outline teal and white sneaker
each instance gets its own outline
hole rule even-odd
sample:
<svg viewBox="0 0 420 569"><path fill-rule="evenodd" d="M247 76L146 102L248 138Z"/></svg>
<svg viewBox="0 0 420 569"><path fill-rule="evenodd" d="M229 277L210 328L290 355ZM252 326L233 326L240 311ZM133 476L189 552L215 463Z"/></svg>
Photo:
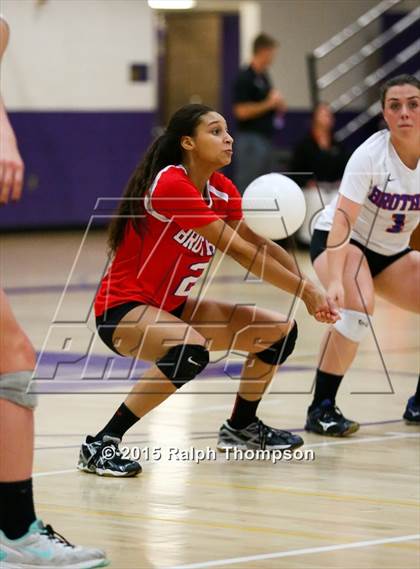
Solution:
<svg viewBox="0 0 420 569"><path fill-rule="evenodd" d="M9 540L0 529L0 569L90 569L104 567L109 564L103 551L98 549L70 544L65 538L55 532L50 525L44 526L41 520L35 520L31 525L27 534L17 540Z"/></svg>

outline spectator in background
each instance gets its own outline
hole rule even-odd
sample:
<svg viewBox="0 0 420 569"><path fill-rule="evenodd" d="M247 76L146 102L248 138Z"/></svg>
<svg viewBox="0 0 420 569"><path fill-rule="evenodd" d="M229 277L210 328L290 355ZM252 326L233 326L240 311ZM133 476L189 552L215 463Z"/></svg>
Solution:
<svg viewBox="0 0 420 569"><path fill-rule="evenodd" d="M274 59L278 45L277 41L265 34L259 34L253 42L253 55L249 66L241 69L234 83L233 112L237 122L237 131L235 141L235 183L242 194L248 184L257 177L273 170L272 138L275 131L275 122L276 116L282 116L286 109L286 103L280 91L273 89L271 81L267 71Z"/></svg>
<svg viewBox="0 0 420 569"><path fill-rule="evenodd" d="M289 170L297 184L304 190L307 209L305 220L297 236L299 243L309 245L311 237L310 232L310 222L315 213L330 202L336 195L345 167L348 157L344 147L335 140L333 132L335 121L333 113L327 103L321 102L316 105L312 115L310 130L305 137L294 149Z"/></svg>

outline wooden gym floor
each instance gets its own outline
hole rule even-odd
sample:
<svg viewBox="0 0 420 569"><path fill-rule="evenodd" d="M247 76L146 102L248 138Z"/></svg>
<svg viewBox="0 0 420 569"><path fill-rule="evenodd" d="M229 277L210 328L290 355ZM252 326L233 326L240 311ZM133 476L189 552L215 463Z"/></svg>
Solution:
<svg viewBox="0 0 420 569"><path fill-rule="evenodd" d="M94 324L88 311L105 262L105 236L101 231L88 235L82 243L82 232L1 236L0 265L2 279L18 319L43 357L37 372L40 402L36 415L35 492L38 515L75 543L90 544L106 549L113 566L117 569L235 567L242 569L323 568L415 569L419 567L419 428L405 425L401 418L408 397L414 392L419 368L419 316L403 312L378 299L374 323L374 331L362 345L355 364L344 380L337 402L345 415L363 423L360 431L348 439L328 439L305 433L302 455L290 461L241 460L213 454L218 429L231 412L241 357L226 360L216 353L204 377L193 382L132 428L124 443L142 452L143 473L135 479L108 479L81 473L75 469L79 446L85 435L97 431L115 410L130 387L128 360L113 361L113 354L99 342L90 343ZM296 351L278 374L258 413L268 424L301 433L310 397L319 342L325 327L315 322L300 304L296 315L300 332ZM238 303L254 303L287 313L291 298L273 287L246 277L242 268L225 258L205 295ZM306 252L297 254L302 269L314 276ZM207 460L194 461L199 450L207 452ZM90 346L90 358L82 358Z"/></svg>

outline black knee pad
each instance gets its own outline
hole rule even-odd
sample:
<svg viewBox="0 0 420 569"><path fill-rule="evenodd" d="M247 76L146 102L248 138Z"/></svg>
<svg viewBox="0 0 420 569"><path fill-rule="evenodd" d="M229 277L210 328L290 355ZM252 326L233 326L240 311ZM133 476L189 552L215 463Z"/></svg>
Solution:
<svg viewBox="0 0 420 569"><path fill-rule="evenodd" d="M174 385L178 388L182 387L186 383L195 378L206 367L209 362L209 351L203 346L195 344L182 344L170 348L166 354L155 362L157 366L167 378L171 380Z"/></svg>
<svg viewBox="0 0 420 569"><path fill-rule="evenodd" d="M294 349L298 334L298 330L297 323L294 321L294 325L286 337L281 338L281 339L268 348L255 354L259 359L268 364L273 365L280 365L290 356Z"/></svg>

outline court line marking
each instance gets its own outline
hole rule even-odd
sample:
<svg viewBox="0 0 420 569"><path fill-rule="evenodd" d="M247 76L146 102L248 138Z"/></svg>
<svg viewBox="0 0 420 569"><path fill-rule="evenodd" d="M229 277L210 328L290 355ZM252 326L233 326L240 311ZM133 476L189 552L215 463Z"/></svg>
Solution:
<svg viewBox="0 0 420 569"><path fill-rule="evenodd" d="M401 432L394 431L390 431L385 433L385 434L390 435L397 435L401 434ZM407 435L414 436L414 437L419 436L420 436L420 432L416 433L407 433Z"/></svg>
<svg viewBox="0 0 420 569"><path fill-rule="evenodd" d="M63 470L50 471L44 472L35 472L32 474L32 478L39 477L57 475L62 474L66 474L76 472L78 472L77 468L73 467L75 468Z"/></svg>
<svg viewBox="0 0 420 569"><path fill-rule="evenodd" d="M403 536L364 541L353 542L342 544L326 546L307 548L278 552L233 558L228 558L203 562L172 566L167 569L201 569L250 562L259 561L304 555L360 548L397 543L416 540L420 540L420 534L412 534Z"/></svg>
<svg viewBox="0 0 420 569"><path fill-rule="evenodd" d="M37 507L48 512L57 512L65 514L71 513L77 515L79 520L87 516L126 520L135 520L173 524L195 528L198 527L214 529L224 529L255 534L264 534L268 535L296 537L321 540L323 541L330 536L330 532L326 529L323 533L295 530L279 529L275 527L257 526L253 526L236 523L230 523L192 518L188 519L173 518L156 515L150 515L107 510L94 510L80 507L58 506L47 504L37 501Z"/></svg>
<svg viewBox="0 0 420 569"><path fill-rule="evenodd" d="M331 538L331 532L326 529L322 532L306 531L296 529L290 530L264 526L252 526L235 523L229 523L217 521L198 519L186 519L174 518L158 515L151 515L136 513L122 512L118 510L93 510L88 508L67 506L58 506L41 502L37 502L37 506L48 512L56 512L64 514L71 514L76 515L78 519L83 519L87 516L102 518L125 520L132 520L165 523L191 527L195 528L196 526L218 530L225 529L254 534L260 534L282 536L296 537L326 541L326 539ZM405 547L396 545L393 547Z"/></svg>
<svg viewBox="0 0 420 569"><path fill-rule="evenodd" d="M355 495L339 494L323 491L313 491L304 489L285 487L280 488L267 486L260 487L242 484L227 484L211 482L204 480L200 482L186 482L185 484L189 486L204 486L208 488L215 488L229 490L243 490L258 493L281 494L303 497L323 498L334 501L343 502L360 502L372 504L377 504L393 506L408 507L412 507L418 509L420 503L416 500L402 500L382 498L373 498L363 495Z"/></svg>
<svg viewBox="0 0 420 569"><path fill-rule="evenodd" d="M325 442L305 445L303 448L311 448L332 446L350 444L366 444L372 442L381 442L404 438L416 438L420 437L420 433L406 433L392 434L385 433L384 436L362 438L358 439L357 438L349 440ZM39 472L33 473L32 478L38 477L49 476L77 472L76 467L71 469L53 471Z"/></svg>
<svg viewBox="0 0 420 569"><path fill-rule="evenodd" d="M203 412L212 411L222 411L227 410L231 411L232 407L232 404L226 403L227 404L210 405L203 407L198 408L194 408L186 406L179 409L179 411L185 412L191 414L203 414ZM280 408L282 405L277 398L273 397L262 401L262 407L273 405L275 405ZM303 391L301 392L292 393L292 395L312 395ZM398 419L393 419L389 421L396 422L402 422L403 418L402 417ZM361 423L362 426L379 423L378 421L371 423ZM228 395L235 395L235 393L229 391ZM286 402L283 402L283 407L286 408L287 407ZM291 394L284 392L284 395ZM387 393L383 395L390 395Z"/></svg>
<svg viewBox="0 0 420 569"><path fill-rule="evenodd" d="M176 440L179 445L183 442L191 444L191 441L206 440L215 438L215 430L210 432L192 433L186 435L181 439ZM304 444L305 448L314 448L326 446L330 446L344 444L353 444L356 442L360 442L361 438L353 438L344 440ZM55 450L76 449L80 447L80 441L76 444L46 446L35 446L34 451L51 450ZM142 436L136 433L126 434L126 438L131 437L136 437L136 440L130 439L126 440L124 446L137 444L138 445L146 446L151 443L151 440L140 438ZM390 424L391 423L401 423L402 419L397 420L383 421L368 423L361 423L361 426L365 427ZM395 431L383 433L386 435L400 436L402 433L407 438L416 438L420 436L420 433L403 433ZM305 432L305 428L289 428L288 430L295 433L300 432ZM83 439L83 434L71 435ZM36 435L36 438L44 437L47 435ZM61 435L64 437L67 435Z"/></svg>
<svg viewBox="0 0 420 569"><path fill-rule="evenodd" d="M396 433L386 432L384 436L368 437L359 439L357 438L348 439L336 441L305 444L302 448L322 448L328 446L345 445L361 443L373 442L377 442L386 440L390 440L402 438L420 438L420 433Z"/></svg>

